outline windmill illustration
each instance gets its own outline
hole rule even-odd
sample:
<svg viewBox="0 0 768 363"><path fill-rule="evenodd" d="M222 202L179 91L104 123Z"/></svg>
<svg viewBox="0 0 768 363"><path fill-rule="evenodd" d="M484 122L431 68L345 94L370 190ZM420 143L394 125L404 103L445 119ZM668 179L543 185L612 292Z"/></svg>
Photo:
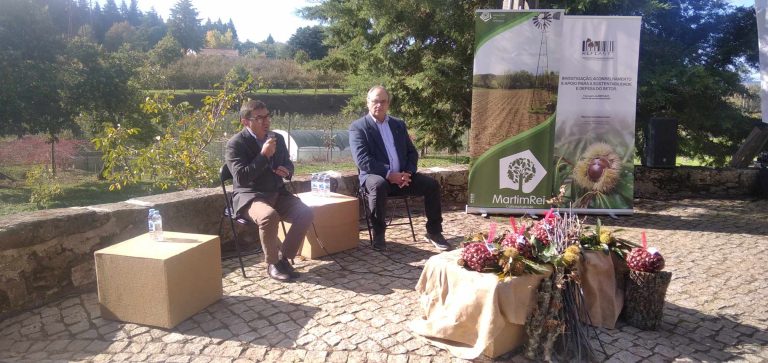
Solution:
<svg viewBox="0 0 768 363"><path fill-rule="evenodd" d="M552 27L553 15L551 12L541 12L532 19L533 26L541 32L541 37L537 63L537 67L534 79L534 84L532 97L530 106L531 110L538 110L548 102L552 87L548 66L548 49L547 38L548 30Z"/></svg>

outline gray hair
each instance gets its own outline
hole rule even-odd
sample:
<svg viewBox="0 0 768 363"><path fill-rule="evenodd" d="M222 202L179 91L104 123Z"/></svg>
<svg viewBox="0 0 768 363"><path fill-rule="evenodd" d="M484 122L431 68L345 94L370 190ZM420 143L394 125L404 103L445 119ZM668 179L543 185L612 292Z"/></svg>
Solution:
<svg viewBox="0 0 768 363"><path fill-rule="evenodd" d="M387 89L383 86L381 85L377 85L370 88L367 94L366 100L369 101L371 98L371 94L376 91L379 90L383 90L387 95L388 101L392 100L391 99L391 95Z"/></svg>

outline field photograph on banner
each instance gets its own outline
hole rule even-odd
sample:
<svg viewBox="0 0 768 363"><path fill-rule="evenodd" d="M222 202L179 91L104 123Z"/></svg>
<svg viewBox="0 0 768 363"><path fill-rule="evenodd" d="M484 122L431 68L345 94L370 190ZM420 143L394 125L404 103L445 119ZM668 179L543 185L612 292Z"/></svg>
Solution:
<svg viewBox="0 0 768 363"><path fill-rule="evenodd" d="M560 207L573 207L575 211L597 214L631 214L633 209L636 98L641 17L566 16L563 23L562 58L557 109L555 139L555 167L553 171L554 186L564 191L558 203Z"/></svg>
<svg viewBox="0 0 768 363"><path fill-rule="evenodd" d="M479 10L475 15L476 27L470 138L470 156L473 161L469 176L467 213L529 213L542 212L549 209L548 199L552 196L553 187L550 169L553 164L553 139L560 61L560 40L562 29L563 10Z"/></svg>

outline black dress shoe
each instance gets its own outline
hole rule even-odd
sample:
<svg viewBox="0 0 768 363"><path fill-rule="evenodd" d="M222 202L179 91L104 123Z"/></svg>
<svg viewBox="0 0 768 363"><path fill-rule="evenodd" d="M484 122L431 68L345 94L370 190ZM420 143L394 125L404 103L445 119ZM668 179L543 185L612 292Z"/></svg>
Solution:
<svg viewBox="0 0 768 363"><path fill-rule="evenodd" d="M280 265L282 271L286 272L291 278L298 278L300 275L295 269L292 265L287 258L284 258L278 261L278 265Z"/></svg>
<svg viewBox="0 0 768 363"><path fill-rule="evenodd" d="M442 251L446 251L451 249L451 245L447 241L441 233L436 233L434 234L428 233L424 236L426 240L434 245L438 250Z"/></svg>
<svg viewBox="0 0 768 363"><path fill-rule="evenodd" d="M290 274L283 270L280 265L279 260L277 264L268 264L268 268L267 270L269 277L282 282L290 281L291 277Z"/></svg>
<svg viewBox="0 0 768 363"><path fill-rule="evenodd" d="M385 241L385 237L384 233L379 233L381 234L374 234L372 246L373 249L377 251L385 251L387 250L387 246Z"/></svg>

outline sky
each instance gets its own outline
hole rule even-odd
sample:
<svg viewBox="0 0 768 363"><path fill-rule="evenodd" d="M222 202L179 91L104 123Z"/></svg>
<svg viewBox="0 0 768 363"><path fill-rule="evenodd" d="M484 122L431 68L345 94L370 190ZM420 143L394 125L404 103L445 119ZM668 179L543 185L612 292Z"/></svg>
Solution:
<svg viewBox="0 0 768 363"><path fill-rule="evenodd" d="M225 23L232 19L238 34L238 39L242 42L249 40L256 42L264 41L270 34L276 42L287 42L295 32L297 28L319 24L302 18L295 13L300 8L313 5L318 0L192 0L192 4L198 12L201 23L205 24L209 17L213 23L219 18ZM139 9L144 13L153 8L166 22L170 14L170 10L178 0L138 0ZM123 0L116 0L118 8ZM105 0L99 0L100 5L104 4ZM130 0L125 0L126 4L130 4Z"/></svg>

